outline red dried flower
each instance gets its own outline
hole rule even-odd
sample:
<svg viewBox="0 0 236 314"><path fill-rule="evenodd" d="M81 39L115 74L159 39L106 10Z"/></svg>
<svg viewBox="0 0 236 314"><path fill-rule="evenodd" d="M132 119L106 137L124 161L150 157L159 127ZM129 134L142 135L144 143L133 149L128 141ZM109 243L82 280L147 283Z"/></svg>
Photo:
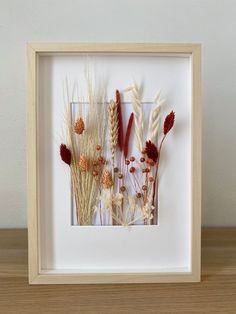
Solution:
<svg viewBox="0 0 236 314"><path fill-rule="evenodd" d="M63 161L70 166L71 162L71 151L67 148L65 144L61 144L60 147L60 154L62 161Z"/></svg>
<svg viewBox="0 0 236 314"><path fill-rule="evenodd" d="M148 157L149 158L153 160L153 162L155 162L156 164L158 157L158 150L155 144L154 144L149 140L150 141L146 141L146 153Z"/></svg>
<svg viewBox="0 0 236 314"><path fill-rule="evenodd" d="M175 113L172 111L171 110L170 114L167 115L164 122L163 132L165 136L170 130L171 130L174 124L175 118Z"/></svg>
<svg viewBox="0 0 236 314"><path fill-rule="evenodd" d="M133 112L132 112L129 118L129 119L128 123L125 137L124 150L124 155L125 159L127 158L128 154L129 143L131 131L133 123L134 117L134 116Z"/></svg>
<svg viewBox="0 0 236 314"><path fill-rule="evenodd" d="M116 99L118 122L118 142L120 150L121 152L123 148L123 132L122 111L121 104L120 93L117 89L116 92Z"/></svg>

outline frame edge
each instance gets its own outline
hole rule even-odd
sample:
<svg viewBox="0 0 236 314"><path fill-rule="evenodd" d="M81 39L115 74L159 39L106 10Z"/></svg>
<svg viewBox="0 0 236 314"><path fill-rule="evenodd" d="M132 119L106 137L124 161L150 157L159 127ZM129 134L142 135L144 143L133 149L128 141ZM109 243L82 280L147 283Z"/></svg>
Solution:
<svg viewBox="0 0 236 314"><path fill-rule="evenodd" d="M92 283L96 284L101 283L140 283L185 282L200 282L201 268L201 176L200 172L201 166L201 84L201 73L200 69L201 59L201 44L181 44L129 43L109 43L107 44L99 43L28 43L27 47L28 71L27 69L28 83L27 129L27 167L28 171L27 176L28 214L28 243L29 251L28 255L29 267L29 284L79 284ZM116 274L57 274L44 274L40 273L39 264L38 214L37 183L37 95L37 54L45 52L66 52L70 53L77 52L141 52L180 53L187 53L192 54L193 102L193 114L195 121L192 134L195 148L191 151L197 155L192 161L193 165L193 179L194 184L192 206L192 263L192 273L146 273L134 274L130 273ZM121 278L117 281L118 276Z"/></svg>

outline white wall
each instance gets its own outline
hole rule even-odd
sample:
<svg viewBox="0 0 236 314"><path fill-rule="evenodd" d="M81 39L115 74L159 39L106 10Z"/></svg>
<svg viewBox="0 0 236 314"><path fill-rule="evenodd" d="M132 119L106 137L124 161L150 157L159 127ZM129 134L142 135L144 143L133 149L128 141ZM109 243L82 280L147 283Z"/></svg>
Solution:
<svg viewBox="0 0 236 314"><path fill-rule="evenodd" d="M26 140L25 136L26 94L26 80L25 76L26 62L26 42L44 42L48 41L63 42L69 41L98 42L202 42L203 54L203 211L203 225L236 225L236 139L235 132L236 96L236 0L230 0L129 0L15 0L0 0L0 148L0 227L26 227Z"/></svg>

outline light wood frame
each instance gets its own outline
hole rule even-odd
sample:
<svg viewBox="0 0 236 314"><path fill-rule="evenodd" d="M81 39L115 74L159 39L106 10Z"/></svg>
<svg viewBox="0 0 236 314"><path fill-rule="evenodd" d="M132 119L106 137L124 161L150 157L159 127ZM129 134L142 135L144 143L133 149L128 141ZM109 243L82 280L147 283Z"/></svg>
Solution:
<svg viewBox="0 0 236 314"><path fill-rule="evenodd" d="M126 44L99 43L95 44L85 43L28 43L28 94L27 139L28 149L27 151L28 163L28 243L29 253L28 257L29 265L29 284L78 284L101 283L144 283L167 282L189 282L200 281L200 277L201 219L201 82L201 46L198 44L167 44L145 43ZM37 76L38 58L40 54L73 53L87 53L85 52L110 53L150 53L173 54L190 54L192 63L192 172L192 223L191 246L192 250L191 255L191 272L187 273L178 272L174 273L114 273L110 274L104 273L95 274L87 273L69 273L51 274L42 273L40 266L39 233L38 204L38 182L37 143L37 117L38 95Z"/></svg>

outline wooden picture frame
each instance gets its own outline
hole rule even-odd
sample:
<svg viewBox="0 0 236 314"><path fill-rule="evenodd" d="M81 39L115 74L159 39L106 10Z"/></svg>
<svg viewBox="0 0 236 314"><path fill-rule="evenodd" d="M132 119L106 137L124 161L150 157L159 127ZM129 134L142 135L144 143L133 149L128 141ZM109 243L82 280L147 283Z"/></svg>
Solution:
<svg viewBox="0 0 236 314"><path fill-rule="evenodd" d="M27 143L28 147L27 151L28 163L28 214L29 282L31 284L79 284L102 283L146 283L169 282L195 282L200 281L200 272L201 226L201 48L199 44L186 44L126 43L98 43L94 44L86 43L28 43L28 97L27 120ZM191 176L192 180L191 217L191 269L187 272L122 272L83 272L43 271L41 267L40 237L39 200L38 183L40 172L38 160L38 108L39 104L38 91L39 85L38 76L38 61L40 56L54 54L76 54L79 53L109 53L107 54L119 53L128 54L133 53L171 55L186 55L190 56L191 68L192 92L192 149L191 153L192 159L191 167L192 171Z"/></svg>

